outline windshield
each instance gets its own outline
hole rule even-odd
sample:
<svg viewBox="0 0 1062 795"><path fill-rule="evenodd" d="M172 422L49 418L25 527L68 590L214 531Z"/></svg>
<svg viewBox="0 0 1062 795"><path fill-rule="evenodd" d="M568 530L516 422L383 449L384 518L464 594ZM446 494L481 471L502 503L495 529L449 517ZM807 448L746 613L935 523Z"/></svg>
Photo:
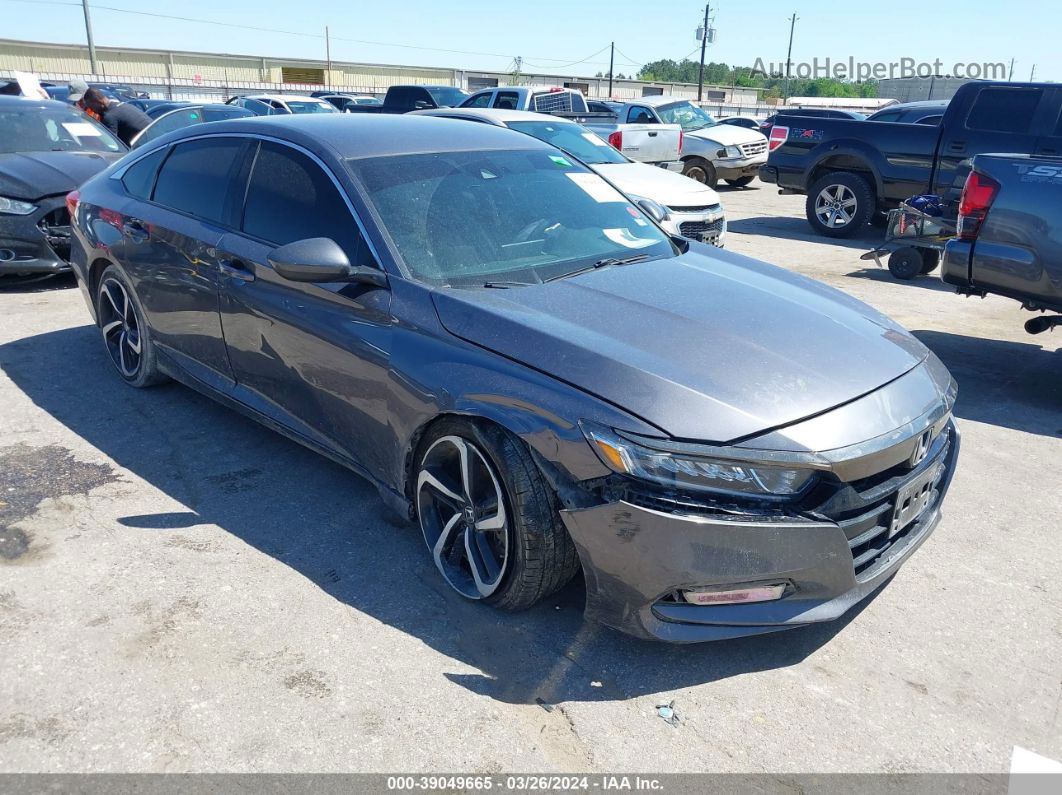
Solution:
<svg viewBox="0 0 1062 795"><path fill-rule="evenodd" d="M672 124L679 124L684 131L696 130L717 124L716 120L704 110L687 101L657 107L656 111L663 123Z"/></svg>
<svg viewBox="0 0 1062 795"><path fill-rule="evenodd" d="M293 114L312 113L334 113L339 111L329 102L321 100L286 100L285 103Z"/></svg>
<svg viewBox="0 0 1062 795"><path fill-rule="evenodd" d="M6 107L0 112L0 153L55 151L120 152L126 148L105 128L77 110L71 109L44 109L32 106L23 109Z"/></svg>
<svg viewBox="0 0 1062 795"><path fill-rule="evenodd" d="M426 87L428 92L439 106L445 106L452 107L456 106L464 100L468 95L468 93L460 89L453 87Z"/></svg>
<svg viewBox="0 0 1062 795"><path fill-rule="evenodd" d="M639 255L656 258L675 254L670 240L627 199L597 175L556 151L480 151L406 155L349 160L350 171L360 180L412 277L432 285L481 286L488 282L536 283L570 274L610 258L623 259Z"/></svg>
<svg viewBox="0 0 1062 795"><path fill-rule="evenodd" d="M580 125L572 123L537 121L506 122L511 129L527 134L551 144L567 152L587 164L607 164L626 163L630 161L604 140Z"/></svg>

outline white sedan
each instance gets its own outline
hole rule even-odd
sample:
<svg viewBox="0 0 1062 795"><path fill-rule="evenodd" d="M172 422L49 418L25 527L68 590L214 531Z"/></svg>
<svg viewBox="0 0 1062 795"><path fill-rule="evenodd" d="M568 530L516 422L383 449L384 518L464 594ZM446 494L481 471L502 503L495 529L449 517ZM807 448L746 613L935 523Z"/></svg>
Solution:
<svg viewBox="0 0 1062 795"><path fill-rule="evenodd" d="M546 141L574 157L610 181L633 200L648 199L661 206L663 215L657 220L666 231L722 247L725 241L726 225L724 211L716 191L693 179L661 168L630 160L593 132L574 122L552 115L500 109L442 108L416 112L412 115L427 115L503 126Z"/></svg>

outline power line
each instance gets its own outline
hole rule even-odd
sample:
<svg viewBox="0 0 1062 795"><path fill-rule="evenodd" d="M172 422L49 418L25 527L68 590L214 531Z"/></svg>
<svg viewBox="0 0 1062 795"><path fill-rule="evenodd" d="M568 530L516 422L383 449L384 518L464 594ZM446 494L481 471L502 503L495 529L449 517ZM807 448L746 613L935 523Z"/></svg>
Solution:
<svg viewBox="0 0 1062 795"><path fill-rule="evenodd" d="M271 28L199 18L199 19L167 14L101 5L93 3L92 9L170 20L211 25L260 32L264 32L318 39L326 38L321 34ZM399 48L446 53L512 59L511 54L506 54L432 47L330 36L332 40L366 45ZM66 0L6 0L6 2L19 2L34 5L43 5L81 7L83 3ZM568 63L550 64L536 64L524 61L529 65L545 68L561 68L586 62L608 48L607 45L600 50L585 58ZM564 61L564 59L541 56L531 56L540 61Z"/></svg>

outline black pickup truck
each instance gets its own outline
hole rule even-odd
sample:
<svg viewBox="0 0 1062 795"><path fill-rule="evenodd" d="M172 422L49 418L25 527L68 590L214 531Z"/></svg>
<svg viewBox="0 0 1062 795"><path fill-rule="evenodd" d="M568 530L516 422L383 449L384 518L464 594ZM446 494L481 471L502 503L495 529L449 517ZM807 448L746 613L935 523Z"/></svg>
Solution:
<svg viewBox="0 0 1062 795"><path fill-rule="evenodd" d="M374 113L397 114L407 113L416 110L434 109L445 106L437 101L428 87L413 85L399 85L388 88L382 105L348 105L343 111L350 113Z"/></svg>
<svg viewBox="0 0 1062 795"><path fill-rule="evenodd" d="M758 170L761 181L777 184L783 193L807 194L806 216L814 231L834 238L854 235L868 222L915 194L934 193L943 196L953 210L964 172L958 168L963 161L979 153L1000 152L1052 155L1062 152L1062 86L1051 84L974 82L961 86L947 107L939 126L790 116L771 130L769 160Z"/></svg>
<svg viewBox="0 0 1062 795"><path fill-rule="evenodd" d="M983 296L992 293L1016 299L1028 310L1062 312L1062 158L1004 154L982 154L974 158L962 192L958 214L958 235L946 244L942 268L942 279L963 294ZM1062 324L1062 315L1041 315L1026 321L1025 330L1035 334Z"/></svg>

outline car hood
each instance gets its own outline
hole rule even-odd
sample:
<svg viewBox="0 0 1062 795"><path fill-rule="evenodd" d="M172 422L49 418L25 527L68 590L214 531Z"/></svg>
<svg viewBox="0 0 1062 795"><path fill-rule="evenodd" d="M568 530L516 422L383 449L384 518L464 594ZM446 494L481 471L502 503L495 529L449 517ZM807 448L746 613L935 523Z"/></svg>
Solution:
<svg viewBox="0 0 1062 795"><path fill-rule="evenodd" d="M107 153L58 151L54 152L9 153L0 155L0 195L27 200L35 200L43 197L69 192L100 172L119 159L125 153Z"/></svg>
<svg viewBox="0 0 1062 795"><path fill-rule="evenodd" d="M597 164L590 167L614 183L624 193L642 198L647 198L669 207L682 207L705 206L721 203L718 194L712 189L686 176L657 167L641 163L622 163L618 164Z"/></svg>
<svg viewBox="0 0 1062 795"><path fill-rule="evenodd" d="M724 146L746 144L766 140L765 136L758 131L727 124L718 124L684 134L687 136L712 141Z"/></svg>
<svg viewBox="0 0 1062 795"><path fill-rule="evenodd" d="M569 383L622 408L676 438L721 443L747 438L818 414L869 393L909 371L926 358L928 350L893 321L840 291L774 266L700 244L692 244L688 253L674 258L607 268L541 285L503 289L439 289L432 296L445 329L459 337Z"/></svg>

